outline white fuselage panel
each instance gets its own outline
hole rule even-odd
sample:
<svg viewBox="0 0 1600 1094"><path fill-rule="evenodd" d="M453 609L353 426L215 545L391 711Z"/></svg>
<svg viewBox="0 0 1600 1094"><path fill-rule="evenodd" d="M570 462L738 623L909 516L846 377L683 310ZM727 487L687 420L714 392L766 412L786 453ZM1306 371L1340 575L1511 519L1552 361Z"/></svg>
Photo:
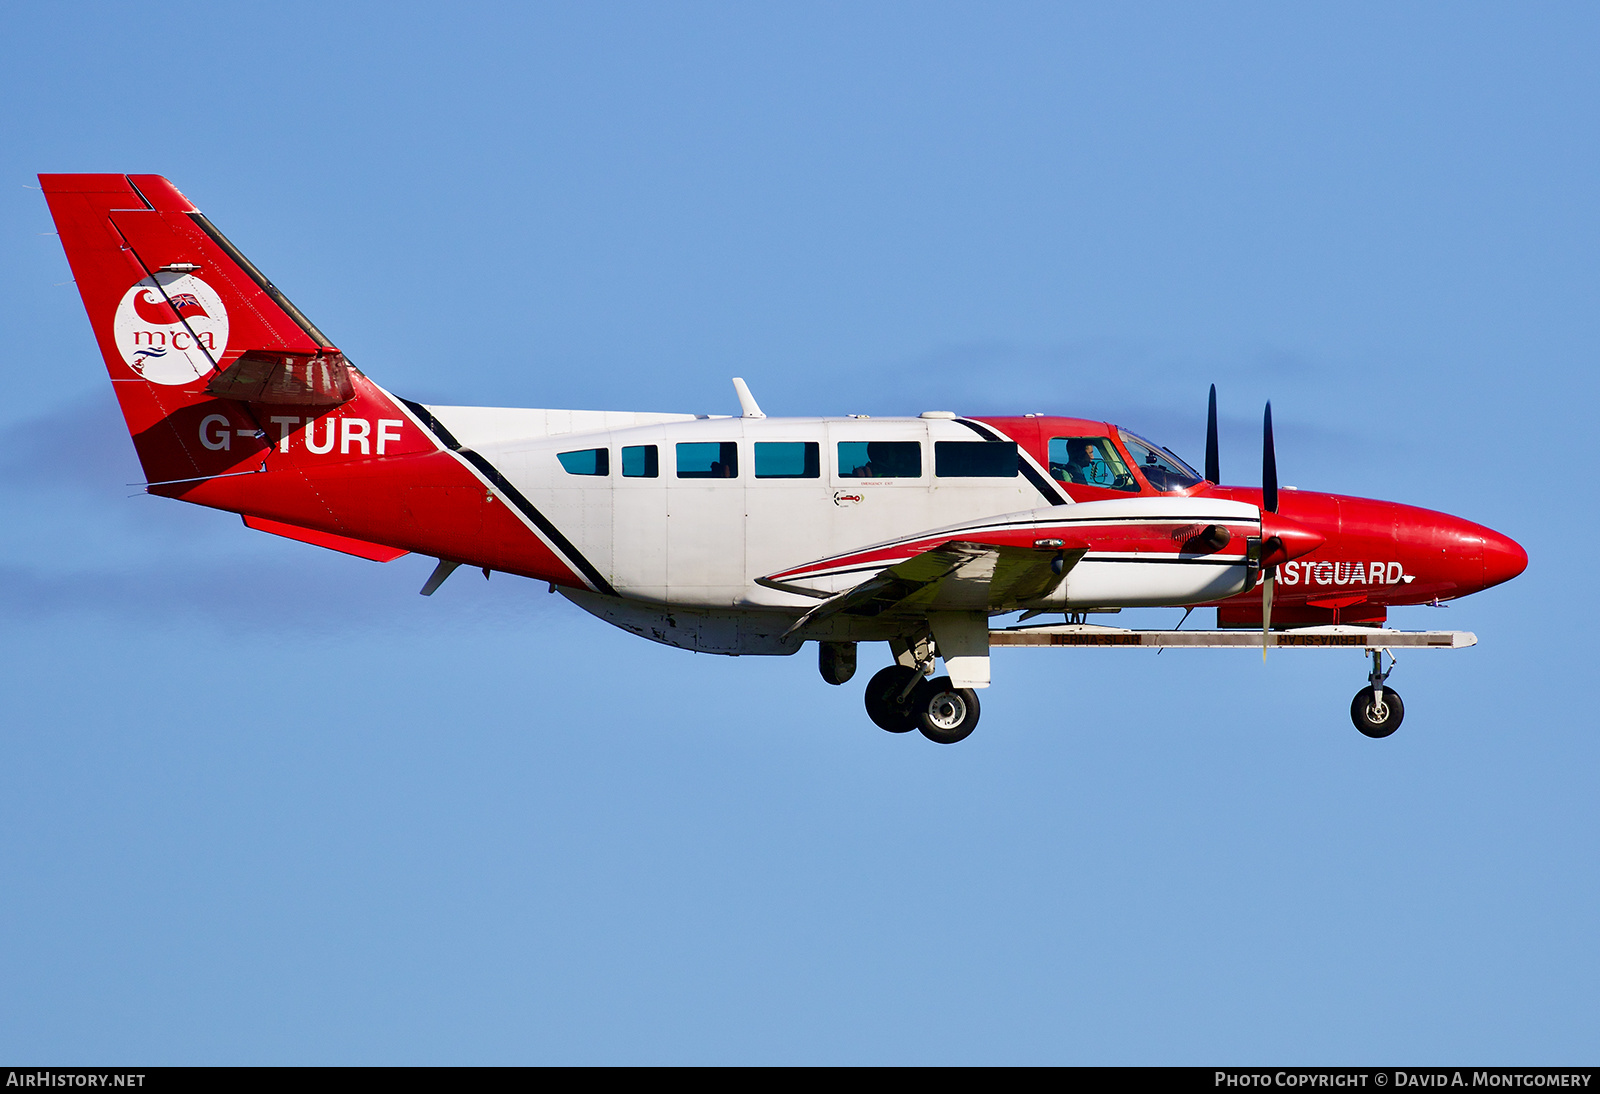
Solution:
<svg viewBox="0 0 1600 1094"><path fill-rule="evenodd" d="M759 586L754 578L851 548L894 539L925 529L1053 504L1065 496L1044 494L1028 476L939 478L935 473L936 441L983 441L987 437L957 421L942 419L763 419L550 411L498 411L487 408L429 407L460 444L481 454L553 522L621 596L683 606L794 609L812 606L815 600ZM921 448L920 475L864 477L839 462L866 442L916 442ZM815 442L815 477L757 477L758 442ZM679 477L678 444L736 444L738 472L731 477ZM563 466L560 453L604 448L609 466L606 475L573 474ZM624 475L624 448L655 447L655 476Z"/></svg>

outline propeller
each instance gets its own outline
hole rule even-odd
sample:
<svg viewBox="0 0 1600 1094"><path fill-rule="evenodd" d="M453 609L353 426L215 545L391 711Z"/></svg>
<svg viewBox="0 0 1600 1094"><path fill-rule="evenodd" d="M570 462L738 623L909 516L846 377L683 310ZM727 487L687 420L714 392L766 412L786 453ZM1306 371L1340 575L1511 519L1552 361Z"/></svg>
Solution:
<svg viewBox="0 0 1600 1094"><path fill-rule="evenodd" d="M1276 513L1278 509L1278 482L1272 424L1271 405L1269 400L1265 407L1263 437L1263 507L1267 512Z"/></svg>
<svg viewBox="0 0 1600 1094"><path fill-rule="evenodd" d="M1263 429L1262 512L1276 514L1279 506L1278 480L1272 424L1271 405L1269 400L1265 408ZM1277 565L1273 563L1264 567L1263 582L1263 637L1262 656L1265 663L1267 646L1270 639L1271 615ZM1276 549L1281 551L1281 541L1269 540L1265 526L1267 522L1263 521L1262 559L1267 559Z"/></svg>
<svg viewBox="0 0 1600 1094"><path fill-rule="evenodd" d="M1263 422L1262 490L1258 565L1260 570L1262 595L1263 661L1270 641L1272 611L1278 565L1284 562L1307 554L1325 542L1325 536L1315 529L1278 514L1280 498L1270 400L1265 407ZM1210 391L1208 410L1206 454L1206 478L1213 483L1220 483L1216 390L1214 383Z"/></svg>
<svg viewBox="0 0 1600 1094"><path fill-rule="evenodd" d="M1205 454L1205 478L1213 484L1220 484L1220 477L1216 386L1212 383L1210 390L1208 409L1206 447Z"/></svg>

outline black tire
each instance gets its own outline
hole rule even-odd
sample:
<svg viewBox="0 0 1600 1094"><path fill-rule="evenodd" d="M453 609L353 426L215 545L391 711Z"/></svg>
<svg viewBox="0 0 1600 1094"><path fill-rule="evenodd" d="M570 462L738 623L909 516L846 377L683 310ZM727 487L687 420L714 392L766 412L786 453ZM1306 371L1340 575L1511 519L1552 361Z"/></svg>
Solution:
<svg viewBox="0 0 1600 1094"><path fill-rule="evenodd" d="M916 726L928 739L941 744L953 744L968 737L977 726L980 715L980 706L975 692L971 689L953 687L950 678L946 676L928 681L917 690L912 697L916 707Z"/></svg>
<svg viewBox="0 0 1600 1094"><path fill-rule="evenodd" d="M1374 711L1375 689L1369 685L1357 693L1351 704L1351 718L1356 728L1367 737L1377 739L1391 735L1400 727L1404 716L1404 706L1399 694L1387 686L1383 690L1383 710Z"/></svg>
<svg viewBox="0 0 1600 1094"><path fill-rule="evenodd" d="M919 677L915 669L896 664L881 670L872 677L865 690L864 699L867 714L874 724L889 732L904 733L917 728L915 703L925 684L919 684L904 703L899 700L908 682Z"/></svg>

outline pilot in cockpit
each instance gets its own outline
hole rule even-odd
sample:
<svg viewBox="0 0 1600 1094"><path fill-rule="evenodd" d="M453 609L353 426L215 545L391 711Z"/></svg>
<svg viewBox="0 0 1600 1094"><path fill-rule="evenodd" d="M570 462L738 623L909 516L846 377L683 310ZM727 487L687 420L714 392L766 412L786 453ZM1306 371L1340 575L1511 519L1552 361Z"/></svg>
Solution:
<svg viewBox="0 0 1600 1094"><path fill-rule="evenodd" d="M1067 445L1068 460L1064 466L1058 465L1065 474L1066 481L1082 485L1097 485L1094 479L1097 463L1103 468L1104 464L1095 447L1089 440L1082 438L1070 439Z"/></svg>

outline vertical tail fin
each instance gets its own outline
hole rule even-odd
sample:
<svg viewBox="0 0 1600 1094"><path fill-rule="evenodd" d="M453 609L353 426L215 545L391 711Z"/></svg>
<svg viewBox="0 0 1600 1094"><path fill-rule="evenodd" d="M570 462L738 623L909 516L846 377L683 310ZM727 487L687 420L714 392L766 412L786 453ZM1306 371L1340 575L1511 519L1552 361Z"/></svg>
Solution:
<svg viewBox="0 0 1600 1094"><path fill-rule="evenodd" d="M409 550L610 593L606 579L491 465L461 448L424 408L396 400L363 375L166 179L152 175L40 175L41 182L142 465L150 492L241 514L251 527L382 561Z"/></svg>
<svg viewBox="0 0 1600 1094"><path fill-rule="evenodd" d="M265 387L284 388L284 368L293 381L297 362L320 362L326 379L330 361L339 372L336 397L296 401L334 406L352 393L337 349L165 178L153 175L94 174L84 175L44 174L40 180L146 476L153 483L205 478L256 468L250 461L268 444L248 401L289 401L260 396Z"/></svg>

